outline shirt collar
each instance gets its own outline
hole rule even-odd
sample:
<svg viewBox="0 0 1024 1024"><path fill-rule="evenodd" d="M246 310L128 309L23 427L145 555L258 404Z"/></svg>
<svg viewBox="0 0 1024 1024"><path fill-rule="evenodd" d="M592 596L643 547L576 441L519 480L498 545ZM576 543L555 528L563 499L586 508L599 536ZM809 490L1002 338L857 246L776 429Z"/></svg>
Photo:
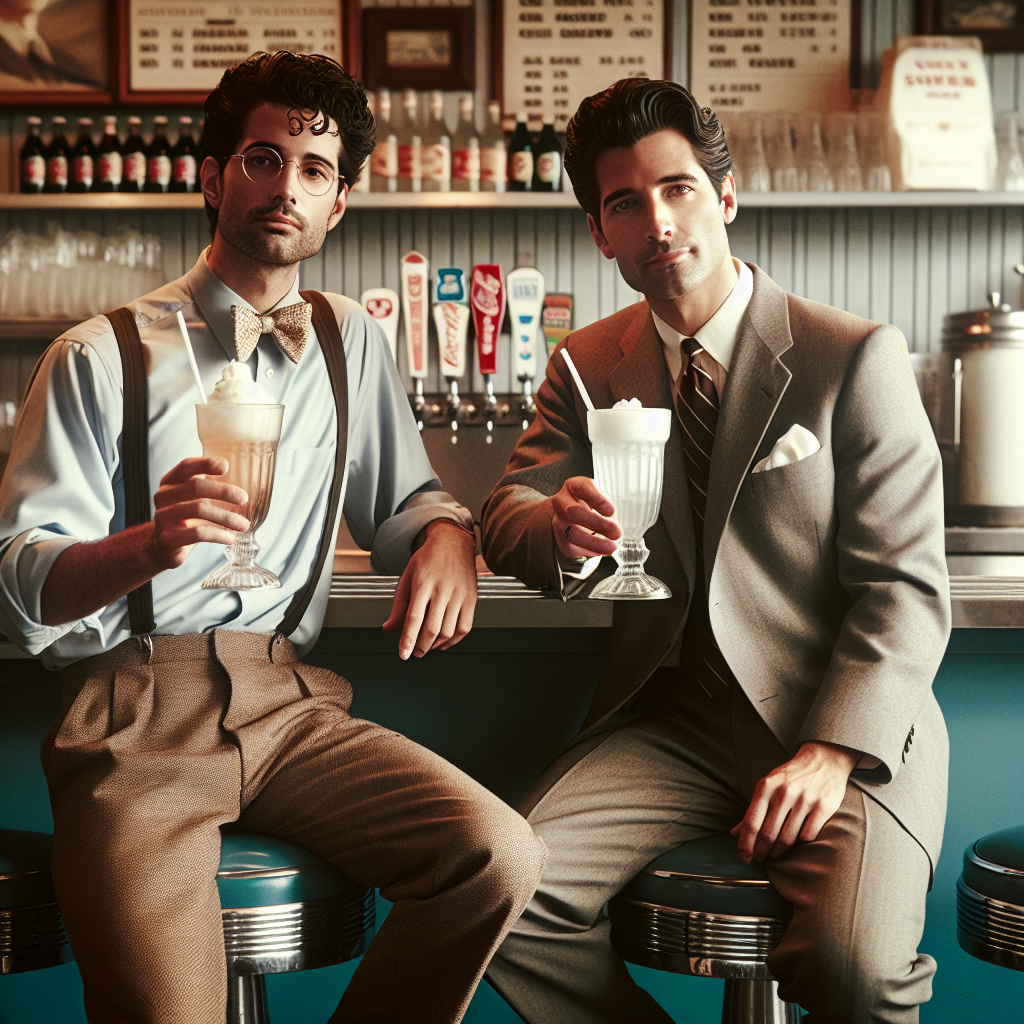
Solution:
<svg viewBox="0 0 1024 1024"><path fill-rule="evenodd" d="M710 355L728 372L742 322L751 298L753 289L753 277L750 268L738 259L732 258L737 274L736 285L714 314L693 336ZM664 347L667 361L674 380L681 367L680 341L687 336L677 331L652 311L655 327Z"/></svg>
<svg viewBox="0 0 1024 1024"><path fill-rule="evenodd" d="M258 313L250 304L221 281L209 267L207 260L208 247L201 255L187 277L187 287L203 317L230 361L236 358L236 352L231 305L244 306ZM268 312L290 305L304 301L299 293L298 273L291 289Z"/></svg>

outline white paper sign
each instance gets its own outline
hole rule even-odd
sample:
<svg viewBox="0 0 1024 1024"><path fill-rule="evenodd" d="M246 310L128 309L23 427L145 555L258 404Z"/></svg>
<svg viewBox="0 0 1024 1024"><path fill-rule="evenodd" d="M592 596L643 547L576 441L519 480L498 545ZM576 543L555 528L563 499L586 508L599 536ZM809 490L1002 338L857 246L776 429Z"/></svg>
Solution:
<svg viewBox="0 0 1024 1024"><path fill-rule="evenodd" d="M894 56L887 52L879 103L888 101L889 133L896 188L932 190L955 189L986 190L992 188L996 166L996 150L991 99L983 54L977 49L962 46L962 41L947 39L957 49L943 46L909 46Z"/></svg>
<svg viewBox="0 0 1024 1024"><path fill-rule="evenodd" d="M554 115L556 130L563 130L583 99L603 90L621 78L639 76L658 79L664 76L664 0L621 0L593 3L566 3L561 0L532 0L528 3L506 0L504 7L503 39L504 111L511 113L526 111Z"/></svg>
<svg viewBox="0 0 1024 1024"><path fill-rule="evenodd" d="M848 109L849 102L849 76L851 16L851 0L694 0L692 10L691 64L691 91L700 103L716 109L798 112Z"/></svg>
<svg viewBox="0 0 1024 1024"><path fill-rule="evenodd" d="M313 3L243 2L236 0L203 0L199 3L132 0L130 9L129 74L131 91L208 91L215 88L224 72L255 52L289 50L298 53L318 53L341 60L340 0L325 0Z"/></svg>

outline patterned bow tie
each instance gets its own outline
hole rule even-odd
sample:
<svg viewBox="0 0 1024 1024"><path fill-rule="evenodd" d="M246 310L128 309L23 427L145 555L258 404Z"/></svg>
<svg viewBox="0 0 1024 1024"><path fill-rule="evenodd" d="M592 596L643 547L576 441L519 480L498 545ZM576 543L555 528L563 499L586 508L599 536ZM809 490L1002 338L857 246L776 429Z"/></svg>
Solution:
<svg viewBox="0 0 1024 1024"><path fill-rule="evenodd" d="M232 305L233 330L237 359L242 362L246 361L256 346L261 335L265 333L272 333L278 345L293 363L299 362L310 334L312 307L309 302L300 302L274 311L265 315L260 315L248 307Z"/></svg>

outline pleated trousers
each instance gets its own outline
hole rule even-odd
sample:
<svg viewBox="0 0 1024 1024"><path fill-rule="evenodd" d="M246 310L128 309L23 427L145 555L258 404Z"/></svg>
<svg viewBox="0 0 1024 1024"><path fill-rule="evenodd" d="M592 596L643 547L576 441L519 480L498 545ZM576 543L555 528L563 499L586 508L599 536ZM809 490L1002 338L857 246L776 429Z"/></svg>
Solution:
<svg viewBox="0 0 1024 1024"><path fill-rule="evenodd" d="M223 824L295 842L327 860L358 883L378 888L395 905L371 944L331 1020L339 1022L453 1022L461 1019L489 958L526 905L538 881L546 851L519 814L445 760L389 729L348 715L353 690L343 677L299 662L294 646L284 638L222 630L210 634L154 637L151 655L135 640L65 669L61 709L44 742L42 757L54 813L54 885L83 980L88 1018L104 1024L224 1024L226 968L216 875Z"/></svg>

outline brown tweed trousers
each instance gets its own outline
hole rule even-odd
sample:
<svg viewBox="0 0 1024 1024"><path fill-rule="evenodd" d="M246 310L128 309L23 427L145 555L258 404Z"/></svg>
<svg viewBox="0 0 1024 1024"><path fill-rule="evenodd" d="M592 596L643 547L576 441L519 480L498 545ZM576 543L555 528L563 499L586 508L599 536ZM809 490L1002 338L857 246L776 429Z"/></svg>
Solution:
<svg viewBox="0 0 1024 1024"><path fill-rule="evenodd" d="M300 663L293 645L284 637L220 630L210 634L152 637L152 656L135 640L66 668L61 709L44 742L42 757L55 819L53 874L58 897L83 978L88 1019L106 1024L224 1024L227 976L216 878L221 824L231 823L298 843L329 861L359 883L378 888L395 905L349 984L332 1022L452 1022L461 1019L486 964L536 888L546 851L524 820L498 798L438 756L382 726L350 717L350 683L330 671Z"/></svg>

